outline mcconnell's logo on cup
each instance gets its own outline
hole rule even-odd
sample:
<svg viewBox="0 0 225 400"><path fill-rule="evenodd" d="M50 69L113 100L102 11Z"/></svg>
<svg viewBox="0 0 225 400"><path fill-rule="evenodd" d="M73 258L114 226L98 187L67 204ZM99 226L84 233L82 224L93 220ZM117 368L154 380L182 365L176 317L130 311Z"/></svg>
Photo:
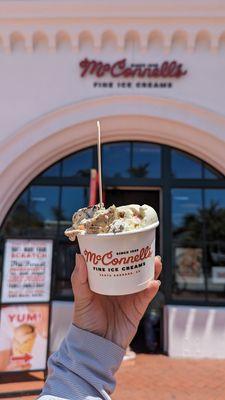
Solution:
<svg viewBox="0 0 225 400"><path fill-rule="evenodd" d="M146 245L146 247L141 249L136 255L124 256L119 258L117 257L113 257L113 252L111 251L106 253L102 255L101 254L97 254L86 249L85 250L83 254L84 254L86 262L92 262L96 266L99 262L100 263L105 266L113 265L114 266L119 265L123 265L137 262L142 261L151 257L152 251L150 247Z"/></svg>

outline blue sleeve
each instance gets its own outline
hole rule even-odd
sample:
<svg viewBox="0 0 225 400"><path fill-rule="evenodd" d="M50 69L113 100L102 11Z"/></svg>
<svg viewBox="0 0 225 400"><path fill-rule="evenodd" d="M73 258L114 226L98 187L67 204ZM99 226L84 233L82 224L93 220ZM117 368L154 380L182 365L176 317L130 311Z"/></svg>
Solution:
<svg viewBox="0 0 225 400"><path fill-rule="evenodd" d="M114 375L121 363L125 352L123 349L110 341L92 333L78 328L72 325L67 335L63 341L58 351L49 358L48 365L48 376L39 400L67 399L74 400L98 400L103 399L110 400L110 395L113 391L115 387L115 382Z"/></svg>

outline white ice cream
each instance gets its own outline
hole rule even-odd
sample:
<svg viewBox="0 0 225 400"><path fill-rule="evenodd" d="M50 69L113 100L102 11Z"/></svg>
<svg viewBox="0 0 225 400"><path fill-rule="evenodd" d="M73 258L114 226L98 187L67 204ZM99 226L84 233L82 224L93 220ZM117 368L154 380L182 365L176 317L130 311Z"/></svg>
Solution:
<svg viewBox="0 0 225 400"><path fill-rule="evenodd" d="M74 241L77 234L88 234L93 233L97 234L102 233L116 233L132 231L138 229L151 225L159 221L157 214L153 208L145 204L141 206L136 204L127 205L118 207L112 206L107 209L98 205L81 209L74 214L72 220L72 227L65 230L65 235L69 237L70 240Z"/></svg>

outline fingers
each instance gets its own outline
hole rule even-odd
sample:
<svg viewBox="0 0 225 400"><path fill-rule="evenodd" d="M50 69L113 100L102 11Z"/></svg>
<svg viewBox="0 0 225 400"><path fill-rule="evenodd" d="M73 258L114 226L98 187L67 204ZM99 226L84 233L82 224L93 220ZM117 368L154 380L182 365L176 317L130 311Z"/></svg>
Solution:
<svg viewBox="0 0 225 400"><path fill-rule="evenodd" d="M156 256L155 259L155 279L159 279L158 278L162 270L162 263L161 258L160 256Z"/></svg>
<svg viewBox="0 0 225 400"><path fill-rule="evenodd" d="M137 311L138 311L140 319L141 319L148 305L153 299L157 293L159 289L161 282L158 280L152 280L154 281L150 281L148 287L144 290L135 295L135 306Z"/></svg>
<svg viewBox="0 0 225 400"><path fill-rule="evenodd" d="M71 281L73 289L74 296L76 300L78 300L91 296L91 292L89 287L87 273L87 267L83 256L79 254L76 254L76 265L71 277Z"/></svg>

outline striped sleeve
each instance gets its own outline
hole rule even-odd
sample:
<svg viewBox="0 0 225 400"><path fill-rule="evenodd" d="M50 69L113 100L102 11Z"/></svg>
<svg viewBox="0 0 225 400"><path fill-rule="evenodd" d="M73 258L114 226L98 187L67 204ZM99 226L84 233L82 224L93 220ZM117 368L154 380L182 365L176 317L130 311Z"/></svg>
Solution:
<svg viewBox="0 0 225 400"><path fill-rule="evenodd" d="M48 363L48 376L39 400L57 400L61 399L82 400L98 400L103 399L110 400L110 395L113 391L115 387L115 380L114 375L121 363L125 352L123 349L110 341L92 333L78 328L72 325L68 333L57 352L50 357Z"/></svg>

